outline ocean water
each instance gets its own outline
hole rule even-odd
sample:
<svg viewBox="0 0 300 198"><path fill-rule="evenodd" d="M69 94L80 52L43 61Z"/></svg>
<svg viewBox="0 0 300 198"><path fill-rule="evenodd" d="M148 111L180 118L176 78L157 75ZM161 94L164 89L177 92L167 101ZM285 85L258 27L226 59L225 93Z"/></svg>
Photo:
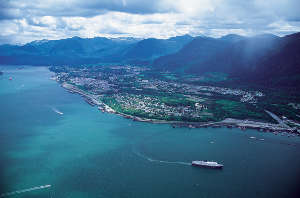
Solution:
<svg viewBox="0 0 300 198"><path fill-rule="evenodd" d="M65 198L131 198L162 197L179 198L186 197L190 198L239 197L299 197L300 171L300 141L298 137L277 136L270 133L262 133L252 130L241 131L237 129L217 128L194 129L180 128L173 129L170 125L135 122L112 114L103 113L88 104L78 95L69 93L54 81L50 80L51 74L46 67L26 67L22 70L12 66L1 66L0 71L4 71L4 75L0 76L0 197L16 197L29 198L42 197ZM193 160L214 160L225 165L223 170L214 170L192 167L188 164ZM5 193L18 191L51 184L50 188L38 189L9 196ZM9 80L10 75L14 80Z"/></svg>

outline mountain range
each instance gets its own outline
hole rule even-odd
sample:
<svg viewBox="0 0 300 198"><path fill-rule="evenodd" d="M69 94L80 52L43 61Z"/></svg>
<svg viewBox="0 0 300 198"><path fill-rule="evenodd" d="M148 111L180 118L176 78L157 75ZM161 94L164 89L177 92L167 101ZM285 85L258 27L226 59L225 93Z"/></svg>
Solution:
<svg viewBox="0 0 300 198"><path fill-rule="evenodd" d="M258 35L253 37L245 37L232 34L224 36L220 38L214 38L201 36L197 37L192 37L188 35L173 37L166 39L159 39L151 38L147 39L125 38L107 38L103 37L89 38L82 38L76 37L58 40L46 40L34 41L21 46L13 45L0 45L0 64L31 65L74 65L104 63L125 63L149 66L159 70L166 70L181 73L186 73L202 75L207 73L214 72L224 73L233 78L237 78L243 81L260 83L266 85L293 86L300 87L300 33L296 33L282 37L269 34Z"/></svg>
<svg viewBox="0 0 300 198"><path fill-rule="evenodd" d="M149 61L160 56L176 52L177 51L193 39L191 36L186 35L184 36L173 37L168 39L156 39L152 38L148 39L124 38L107 38L103 37L87 38L74 37L60 40L46 40L34 41L21 46L11 45L0 45L0 64L15 64L44 65L74 65L100 63L113 63L141 61Z"/></svg>
<svg viewBox="0 0 300 198"><path fill-rule="evenodd" d="M252 37L243 37L236 35L228 35L217 39L206 37L199 37L194 39L180 50L175 53L160 57L154 61L153 66L160 69L164 69L169 71L182 72L202 75L211 72L219 72L227 74L232 77L237 78L243 81L258 83L268 86L295 86L299 87L300 77L300 32L283 37L278 37L271 34L265 34Z"/></svg>

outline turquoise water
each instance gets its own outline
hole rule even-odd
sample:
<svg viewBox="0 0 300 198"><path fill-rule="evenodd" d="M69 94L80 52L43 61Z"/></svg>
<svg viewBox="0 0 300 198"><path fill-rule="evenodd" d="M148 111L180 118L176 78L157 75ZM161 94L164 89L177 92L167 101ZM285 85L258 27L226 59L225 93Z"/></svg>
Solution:
<svg viewBox="0 0 300 198"><path fill-rule="evenodd" d="M290 197L297 197L297 188L300 182L300 141L298 137L291 138L249 130L245 132L235 129L220 128L194 129L178 128L174 129L168 125L164 125L136 122L111 114L103 113L85 103L79 95L69 93L53 81L49 79L51 74L46 67L27 67L21 70L11 66L1 66L0 70L6 72L0 78L0 194L50 184L50 188L28 192L11 197L93 198L98 197L110 198L119 197L179 197ZM193 160L206 160L215 160L225 165L224 170L215 170L196 168L187 165ZM64 112L62 116L54 111ZM173 161L185 163L164 163ZM12 81L8 80L10 76L14 77ZM250 139L251 135L258 139Z"/></svg>

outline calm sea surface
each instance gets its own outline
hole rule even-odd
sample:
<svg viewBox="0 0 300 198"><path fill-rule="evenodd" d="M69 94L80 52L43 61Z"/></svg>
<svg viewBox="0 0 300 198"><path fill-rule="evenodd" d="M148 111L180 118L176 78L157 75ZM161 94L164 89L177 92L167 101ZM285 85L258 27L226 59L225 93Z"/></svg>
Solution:
<svg viewBox="0 0 300 198"><path fill-rule="evenodd" d="M49 79L52 75L46 67L26 67L22 70L12 66L1 66L0 71L4 71L4 75L0 76L0 197L5 193L46 185L52 187L23 193L9 197L33 198L37 197L70 198L115 198L119 197L126 198L162 197L169 198L201 198L226 197L230 198L255 197L297 197L300 181L300 138L276 135L249 130L245 132L235 129L220 128L194 129L178 128L174 129L168 125L164 125L136 122L111 114L103 113L88 104L78 95L69 93L54 81ZM223 170L214 170L192 167L188 164L193 160L214 160L225 165ZM250 139L251 135L257 139ZM9 80L10 75L14 80Z"/></svg>

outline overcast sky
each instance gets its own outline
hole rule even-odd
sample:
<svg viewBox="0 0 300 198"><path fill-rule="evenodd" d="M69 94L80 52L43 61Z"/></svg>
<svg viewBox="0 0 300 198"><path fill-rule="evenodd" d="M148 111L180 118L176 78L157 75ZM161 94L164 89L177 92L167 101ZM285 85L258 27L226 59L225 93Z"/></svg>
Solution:
<svg viewBox="0 0 300 198"><path fill-rule="evenodd" d="M6 43L21 44L35 40L46 39L61 39L75 36L84 37L94 37L99 36L114 37L165 38L178 35L189 34L194 36L199 35L218 37L231 33L249 36L262 33L272 33L280 36L300 31L300 0L98 0L0 0L0 44Z"/></svg>

